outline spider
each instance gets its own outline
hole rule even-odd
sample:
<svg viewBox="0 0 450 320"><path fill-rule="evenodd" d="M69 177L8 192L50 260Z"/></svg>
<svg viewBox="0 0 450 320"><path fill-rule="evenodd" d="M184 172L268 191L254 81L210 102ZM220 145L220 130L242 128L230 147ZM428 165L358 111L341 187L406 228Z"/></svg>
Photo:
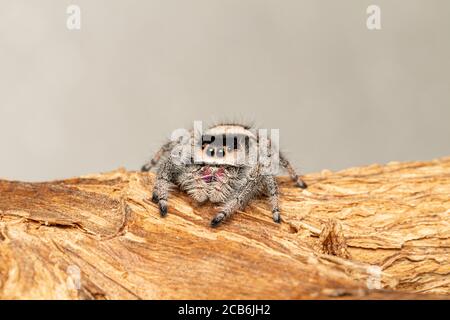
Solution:
<svg viewBox="0 0 450 320"><path fill-rule="evenodd" d="M260 147L263 142L268 148L272 145L270 139L262 139L254 133L251 127L239 124L219 124L211 127L203 134L195 135L193 130L189 130L187 142L179 139L165 143L156 153L153 158L142 167L141 171L149 171L159 164L151 201L158 205L160 213L163 217L167 215L167 206L170 186L174 184L198 202L203 203L207 201L220 204L220 210L211 221L211 226L215 227L238 210L243 210L251 200L259 195L264 194L268 196L271 206L274 221L280 224L279 192L274 173L265 173L264 169L268 167L268 162L258 159L252 162L248 160L252 144ZM304 189L308 186L298 175L290 163L283 154L279 153L279 165L286 170L297 186ZM269 152L266 160L273 159L273 152ZM186 152L180 157L180 151L193 150L194 152ZM189 161L180 161L182 159Z"/></svg>

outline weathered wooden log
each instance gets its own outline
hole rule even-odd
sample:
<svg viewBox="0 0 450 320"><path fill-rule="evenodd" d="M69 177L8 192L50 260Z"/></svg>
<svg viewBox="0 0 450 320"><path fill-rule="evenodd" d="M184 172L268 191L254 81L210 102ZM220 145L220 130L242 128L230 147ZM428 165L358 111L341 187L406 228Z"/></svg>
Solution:
<svg viewBox="0 0 450 320"><path fill-rule="evenodd" d="M218 228L211 228L209 223L217 209L212 205L197 205L188 196L175 190L169 201L169 215L161 219L155 205L149 201L155 175L122 170L54 182L30 183L0 180L0 299L137 299L209 299L243 299L352 298L448 298L450 293L450 157L427 162L391 163L384 166L374 165L335 172L326 170L304 176L309 188L304 190L294 187L288 178L280 177L282 224L272 222L269 204L263 199L253 201L244 212L239 212Z"/></svg>

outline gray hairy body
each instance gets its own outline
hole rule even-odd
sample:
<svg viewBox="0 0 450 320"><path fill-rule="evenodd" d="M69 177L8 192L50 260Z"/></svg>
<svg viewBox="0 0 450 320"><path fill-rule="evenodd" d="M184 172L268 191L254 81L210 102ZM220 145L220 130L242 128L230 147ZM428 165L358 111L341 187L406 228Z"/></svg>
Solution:
<svg viewBox="0 0 450 320"><path fill-rule="evenodd" d="M216 226L228 217L238 210L243 210L251 200L260 195L267 195L272 209L273 219L276 223L281 221L278 197L279 195L278 185L274 176L269 174L263 174L264 164L259 162L252 165L246 164L238 166L211 162L197 164L191 163L178 163L169 152L178 144L171 142L164 145L150 162L143 166L142 171L147 171L160 162L152 197L152 201L158 204L161 215L166 216L170 186L175 185L181 190L185 192L198 202L203 203L207 201L221 205L219 211L211 222L211 226ZM280 165L289 172L291 177L302 189L307 185L300 179L293 168L283 155L280 155ZM214 157L214 151L208 155Z"/></svg>

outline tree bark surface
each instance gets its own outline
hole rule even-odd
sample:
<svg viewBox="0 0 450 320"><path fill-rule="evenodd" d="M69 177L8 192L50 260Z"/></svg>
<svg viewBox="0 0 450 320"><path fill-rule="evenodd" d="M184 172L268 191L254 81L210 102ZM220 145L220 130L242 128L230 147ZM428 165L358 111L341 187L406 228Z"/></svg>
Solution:
<svg viewBox="0 0 450 320"><path fill-rule="evenodd" d="M0 298L5 299L289 299L353 298L358 299L399 299L450 298L450 157L424 162L392 163L347 169L338 172L324 171L307 175L303 178L309 186L306 190L296 188L287 177L279 177L282 224L272 222L269 204L265 198L255 200L243 211L237 213L216 229L208 224L218 209L211 204L199 205L184 194L174 189L169 200L169 212L166 218L160 217L157 206L149 201L155 174L120 170L54 182L32 183L0 180Z"/></svg>

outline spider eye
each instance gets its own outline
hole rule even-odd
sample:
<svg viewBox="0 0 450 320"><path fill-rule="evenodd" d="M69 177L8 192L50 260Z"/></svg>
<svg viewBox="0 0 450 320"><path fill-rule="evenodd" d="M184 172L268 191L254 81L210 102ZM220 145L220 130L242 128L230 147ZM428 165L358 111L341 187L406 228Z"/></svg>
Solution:
<svg viewBox="0 0 450 320"><path fill-rule="evenodd" d="M225 152L226 153L224 148L219 148L217 151L217 156L219 157L223 157L225 156Z"/></svg>
<svg viewBox="0 0 450 320"><path fill-rule="evenodd" d="M214 157L215 153L215 149L211 147L207 149L206 154L210 157Z"/></svg>

